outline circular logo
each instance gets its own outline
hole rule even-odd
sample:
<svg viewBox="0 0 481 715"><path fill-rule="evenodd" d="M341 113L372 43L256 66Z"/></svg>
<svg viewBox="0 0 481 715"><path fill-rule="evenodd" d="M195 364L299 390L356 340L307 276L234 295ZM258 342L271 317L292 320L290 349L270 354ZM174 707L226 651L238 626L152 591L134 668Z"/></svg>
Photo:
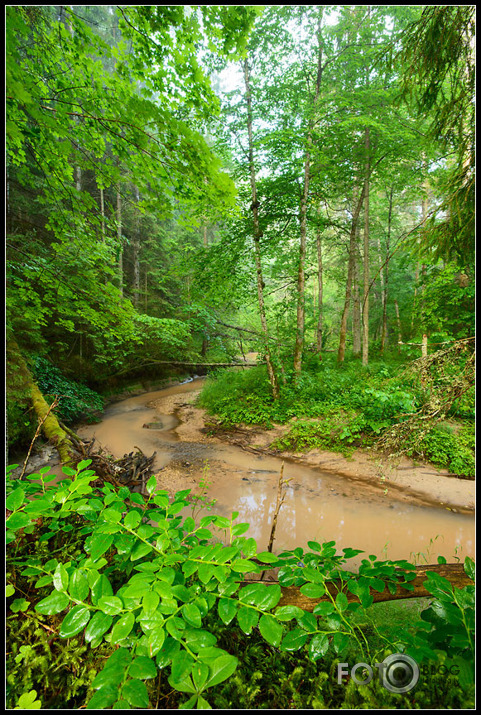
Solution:
<svg viewBox="0 0 481 715"><path fill-rule="evenodd" d="M383 686L392 693L405 693L411 690L417 684L419 677L419 667L415 660L410 656L403 654L392 654L385 658L382 664L384 666L382 672Z"/></svg>

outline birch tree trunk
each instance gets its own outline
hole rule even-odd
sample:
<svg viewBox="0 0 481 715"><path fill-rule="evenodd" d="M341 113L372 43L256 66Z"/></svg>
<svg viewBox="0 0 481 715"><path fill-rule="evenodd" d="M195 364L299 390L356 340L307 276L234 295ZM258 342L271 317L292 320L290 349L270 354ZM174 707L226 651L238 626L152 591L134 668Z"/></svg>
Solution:
<svg viewBox="0 0 481 715"><path fill-rule="evenodd" d="M249 166L250 172L251 194L252 199L251 206L253 217L253 231L254 253L256 270L258 303L261 322L268 375L274 399L279 399L279 386L278 381L272 361L269 343L269 334L266 316L264 297L264 284L262 271L260 241L261 235L259 220L253 145L252 116L252 105L250 83L250 75L247 57L244 62L244 76L246 92L248 136L249 150Z"/></svg>

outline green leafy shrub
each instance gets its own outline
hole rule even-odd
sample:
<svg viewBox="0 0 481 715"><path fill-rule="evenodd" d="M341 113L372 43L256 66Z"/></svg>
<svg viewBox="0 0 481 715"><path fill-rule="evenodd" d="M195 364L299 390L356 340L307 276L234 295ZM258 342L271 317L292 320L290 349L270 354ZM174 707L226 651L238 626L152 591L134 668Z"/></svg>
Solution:
<svg viewBox="0 0 481 715"><path fill-rule="evenodd" d="M379 561L372 555L362 561L358 574L345 569L347 561L362 552L345 547L339 554L334 542L308 542L308 551L299 547L277 555L258 551L255 540L247 536L248 524L236 523L237 513L228 518L210 514L198 522L189 514L189 490L178 491L172 500L164 490L156 490L156 477L149 479L146 497L111 485L91 486L96 477L87 459L74 468L64 467L65 480L50 486L46 468L19 484L7 479L7 619L9 634L8 699L14 706L31 688L37 674L44 673L41 706L64 707L86 699L86 709L120 709L158 707L161 689L171 708L207 708L245 686L245 669L261 650L235 648L236 633L264 645L264 650L274 662L283 662L280 685L262 696L264 702L309 704L361 702L400 703L374 685L366 690L335 687L332 682L335 663L350 653L364 659L407 647L417 648L419 659L432 659L433 648L425 643L426 627L420 637L414 632L401 639L398 629L382 635L382 644L372 650L368 639L353 617L373 605L372 591L413 589L414 567L406 561ZM305 598L323 598L310 612L293 605L279 605L282 586L297 585ZM435 654L470 660L472 651L455 636L445 642L436 641ZM308 662L318 667L317 692L294 696ZM473 587L455 590L448 621L463 618L459 611L471 604ZM279 567L279 583L244 582L246 574ZM288 672L286 664L293 653L300 654L302 671ZM245 694L248 701L257 702L256 682L265 677L260 673ZM465 618L464 638L472 642L472 618ZM58 668L48 661L47 643L57 661ZM473 562L466 558L465 570L473 576ZM236 675L231 691L224 684ZM438 598L439 582L434 583L433 595ZM444 611L435 611L442 620Z"/></svg>
<svg viewBox="0 0 481 715"><path fill-rule="evenodd" d="M66 378L58 368L45 358L37 356L34 363L34 373L39 387L46 399L59 395L59 402L58 413L60 418L70 423L81 418L88 419L94 417L95 413L103 408L104 400L100 395L86 386Z"/></svg>
<svg viewBox="0 0 481 715"><path fill-rule="evenodd" d="M312 372L303 372L296 386L291 382L281 385L279 400L273 400L265 366L238 372L225 370L208 377L199 399L199 404L218 417L222 425L230 426L241 423L254 424L270 429L274 423L283 424L292 420L289 432L270 445L277 450L304 451L316 448L351 454L354 448L372 447L394 424L403 423L413 416L430 397L429 391L417 377L409 373L398 375L398 364L377 362L364 369L356 362L339 367L333 361L325 360L321 364L313 362ZM462 476L474 476L475 463L473 422L467 421L458 433L450 434L437 426L421 438L414 426L404 444L408 455L422 458ZM454 414L471 415L472 394L464 395L453 410ZM358 378L361 369L363 380Z"/></svg>
<svg viewBox="0 0 481 715"><path fill-rule="evenodd" d="M419 442L415 442L415 434L412 438L414 445L406 450L410 456L417 456L449 470L454 474L471 478L475 476L475 424L468 422L462 426L458 434L449 432L441 426L433 427Z"/></svg>

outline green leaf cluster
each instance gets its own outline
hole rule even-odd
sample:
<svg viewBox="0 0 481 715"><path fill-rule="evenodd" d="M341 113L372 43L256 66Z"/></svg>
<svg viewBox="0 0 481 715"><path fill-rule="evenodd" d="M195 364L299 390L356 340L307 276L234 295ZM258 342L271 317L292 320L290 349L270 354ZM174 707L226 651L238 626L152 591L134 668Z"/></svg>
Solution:
<svg viewBox="0 0 481 715"><path fill-rule="evenodd" d="M334 542L309 542L309 551L299 548L277 555L257 550L256 540L244 535L249 525L236 522L236 512L229 518L211 514L197 521L189 515L189 490L178 491L171 501L166 491L157 489L155 475L147 482L147 497L122 488L117 492L111 485L91 486L96 478L86 459L75 468L64 467L65 479L50 487L46 468L20 485L8 480L6 537L15 571L43 595L39 598L13 600L10 607L12 618L48 619L61 640L82 637L92 650L108 647L114 650L90 680L91 693L87 709L149 707L150 699L149 683L167 668L168 682L175 691L190 696L182 707L209 707L207 691L232 677L239 665L239 659L220 645L211 619L225 627L237 627L246 635L258 633L269 646L284 653L305 652L312 662L322 661L329 651L341 657L352 644L367 658L370 647L361 629L352 621L355 613L372 605L372 591L412 589L413 566L405 561L378 561L374 555L362 560L358 575L344 569L345 562L362 552L348 547L338 554ZM317 599L312 613L295 606L279 605L282 585L294 585L308 598ZM246 574L279 567L279 584L243 581ZM16 557L23 540L37 533L39 550ZM450 597L467 606L471 590L450 591ZM399 642L397 633L384 638L384 648ZM466 616L465 627L468 643L472 637L472 621ZM61 542L64 558L48 545ZM452 648L466 648L453 633ZM15 582L11 582L6 596L15 596Z"/></svg>

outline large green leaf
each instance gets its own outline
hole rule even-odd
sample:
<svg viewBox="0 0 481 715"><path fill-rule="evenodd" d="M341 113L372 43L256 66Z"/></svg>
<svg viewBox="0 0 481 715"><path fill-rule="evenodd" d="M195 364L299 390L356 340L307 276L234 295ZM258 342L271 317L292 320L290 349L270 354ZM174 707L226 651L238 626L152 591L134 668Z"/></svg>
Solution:
<svg viewBox="0 0 481 715"><path fill-rule="evenodd" d="M303 646L308 638L308 634L303 630L297 628L293 630L288 632L283 638L281 648L282 650L293 651L297 650Z"/></svg>
<svg viewBox="0 0 481 715"><path fill-rule="evenodd" d="M233 619L237 611L238 605L234 599L220 598L218 604L218 612L219 616L225 625L228 625Z"/></svg>
<svg viewBox="0 0 481 715"><path fill-rule="evenodd" d="M200 628L202 624L202 620L200 610L195 604L191 603L186 603L182 608L182 614L186 622L190 625L196 628Z"/></svg>
<svg viewBox="0 0 481 715"><path fill-rule="evenodd" d="M76 569L70 578L70 583L68 589L69 593L73 599L83 601L87 598L90 590L87 576L85 570L81 569Z"/></svg>
<svg viewBox="0 0 481 715"><path fill-rule="evenodd" d="M47 615L52 615L61 612L67 607L70 602L69 597L64 593L59 591L55 591L35 605L35 610L38 612Z"/></svg>
<svg viewBox="0 0 481 715"><path fill-rule="evenodd" d="M134 708L140 708L147 709L149 705L149 699L147 689L145 684L142 680L134 679L127 682L122 689L122 697Z"/></svg>
<svg viewBox="0 0 481 715"><path fill-rule="evenodd" d="M113 616L104 613L99 610L90 620L85 631L85 638L86 642L89 642L100 637L110 629L113 621Z"/></svg>
<svg viewBox="0 0 481 715"><path fill-rule="evenodd" d="M179 682L184 681L191 672L195 662L193 657L185 650L182 650L172 658L171 675L172 682Z"/></svg>
<svg viewBox="0 0 481 715"><path fill-rule="evenodd" d="M78 605L71 609L62 622L60 630L60 637L64 638L68 638L73 636L80 632L86 626L90 619L90 612L88 608Z"/></svg>
<svg viewBox="0 0 481 715"><path fill-rule="evenodd" d="M318 659L323 657L327 653L329 646L329 641L327 635L323 634L316 634L312 639L309 644L309 656L314 662Z"/></svg>
<svg viewBox="0 0 481 715"><path fill-rule="evenodd" d="M7 510L14 511L20 508L24 502L25 498L25 490L18 486L7 498L5 504Z"/></svg>
<svg viewBox="0 0 481 715"><path fill-rule="evenodd" d="M222 682L231 676L235 671L239 662L234 656L227 654L218 657L213 662L209 663L209 669L210 673L209 678L206 684L206 687L211 687Z"/></svg>
<svg viewBox="0 0 481 715"><path fill-rule="evenodd" d="M277 647L280 644L284 630L283 626L274 618L267 614L261 616L259 623L259 629L263 637L269 644Z"/></svg>
<svg viewBox="0 0 481 715"><path fill-rule="evenodd" d="M97 603L97 607L102 610L105 614L110 615L116 615L120 613L124 608L122 600L118 597L114 596L102 596Z"/></svg>
<svg viewBox="0 0 481 715"><path fill-rule="evenodd" d="M112 705L118 698L118 690L115 686L109 685L105 685L95 692L91 699L87 702L86 709L94 709L99 710L106 709Z"/></svg>
<svg viewBox="0 0 481 715"><path fill-rule="evenodd" d="M133 678L142 679L150 679L156 677L158 671L155 662L146 656L137 656L132 662L127 673Z"/></svg>
<svg viewBox="0 0 481 715"><path fill-rule="evenodd" d="M247 634L251 633L252 628L256 626L258 622L259 616L258 612L252 608L246 607L241 607L237 614L237 620L241 629Z"/></svg>
<svg viewBox="0 0 481 715"><path fill-rule="evenodd" d="M130 612L120 618L115 624L112 630L111 643L115 644L127 637L130 633L134 625L135 621L135 615Z"/></svg>
<svg viewBox="0 0 481 715"><path fill-rule="evenodd" d="M110 547L114 540L114 535L110 534L94 534L90 542L90 555L93 561L95 561L101 557Z"/></svg>

